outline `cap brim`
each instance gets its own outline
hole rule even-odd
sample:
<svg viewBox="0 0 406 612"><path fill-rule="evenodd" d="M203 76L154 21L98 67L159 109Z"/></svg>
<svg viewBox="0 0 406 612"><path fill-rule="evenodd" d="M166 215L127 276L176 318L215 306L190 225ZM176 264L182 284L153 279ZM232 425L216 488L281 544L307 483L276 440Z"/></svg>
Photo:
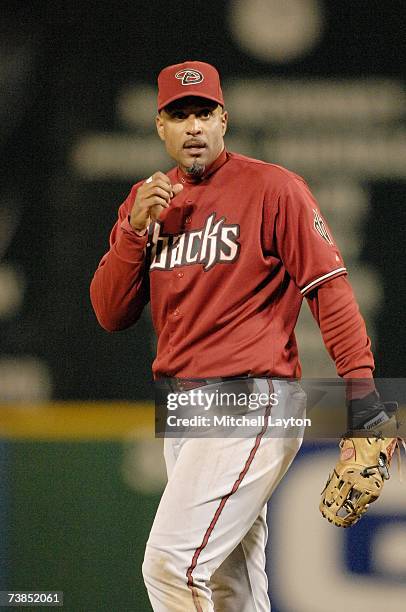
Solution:
<svg viewBox="0 0 406 612"><path fill-rule="evenodd" d="M222 106L224 106L224 101L214 96L206 95L202 95L202 92L197 90L187 90L189 91L179 94L177 94L171 97L158 107L158 112L159 112L171 103L176 100L181 99L185 97L197 97L210 100L216 102Z"/></svg>

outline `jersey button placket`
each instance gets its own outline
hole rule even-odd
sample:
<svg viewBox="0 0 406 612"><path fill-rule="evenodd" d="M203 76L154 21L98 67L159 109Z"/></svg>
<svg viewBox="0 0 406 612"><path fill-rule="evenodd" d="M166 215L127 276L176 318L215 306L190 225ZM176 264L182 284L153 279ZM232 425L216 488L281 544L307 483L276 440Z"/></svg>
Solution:
<svg viewBox="0 0 406 612"><path fill-rule="evenodd" d="M193 204L193 200L189 199L188 198L185 202L186 206L187 204L187 208L190 211ZM185 224L190 224L191 222L191 218L190 214L187 214L185 217Z"/></svg>
<svg viewBox="0 0 406 612"><path fill-rule="evenodd" d="M175 307L171 313L171 325L177 327L182 317L182 313L178 307ZM176 271L176 273L174 269L175 277L176 281L183 279L185 275L183 271L181 270ZM184 224L191 224L191 217L188 213L184 219ZM190 199L185 200L185 204L189 207L193 206L193 201ZM170 350L173 350L173 346L169 342ZM174 286L176 292L176 283ZM184 182L183 178L181 182Z"/></svg>

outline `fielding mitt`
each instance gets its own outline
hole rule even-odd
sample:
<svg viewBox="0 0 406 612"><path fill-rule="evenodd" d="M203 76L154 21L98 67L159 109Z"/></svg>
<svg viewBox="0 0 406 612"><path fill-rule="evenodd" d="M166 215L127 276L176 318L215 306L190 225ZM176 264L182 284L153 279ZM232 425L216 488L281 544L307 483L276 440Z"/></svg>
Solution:
<svg viewBox="0 0 406 612"><path fill-rule="evenodd" d="M391 460L395 450L402 440L396 436L398 425L395 414L397 409L396 402L381 403L378 395L373 393L363 400L356 400L350 403L349 425L357 425L357 430L352 430L343 437L340 442L340 457L322 493L322 498L319 507L322 515L335 525L346 528L355 524L367 510L370 503L376 501L381 494L384 482L391 476L389 471ZM359 422L362 416L367 416L363 423Z"/></svg>

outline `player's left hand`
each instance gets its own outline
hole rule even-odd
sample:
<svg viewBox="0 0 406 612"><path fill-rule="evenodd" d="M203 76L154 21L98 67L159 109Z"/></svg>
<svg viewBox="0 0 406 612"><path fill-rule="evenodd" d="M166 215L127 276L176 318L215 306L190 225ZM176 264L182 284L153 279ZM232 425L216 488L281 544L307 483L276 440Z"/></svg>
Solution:
<svg viewBox="0 0 406 612"><path fill-rule="evenodd" d="M373 392L363 399L350 401L348 420L351 429L340 442L340 457L323 491L319 508L323 516L334 524L345 528L354 525L368 509L369 504L377 500L381 494L384 482L390 477L389 468L394 451L401 441L397 436L398 424L396 417L397 402L381 402L377 393Z"/></svg>

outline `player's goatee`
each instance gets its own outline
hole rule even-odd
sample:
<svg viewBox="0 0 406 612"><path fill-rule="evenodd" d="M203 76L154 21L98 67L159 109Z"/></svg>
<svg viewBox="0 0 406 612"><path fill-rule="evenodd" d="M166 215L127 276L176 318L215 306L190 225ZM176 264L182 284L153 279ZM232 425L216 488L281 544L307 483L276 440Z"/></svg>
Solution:
<svg viewBox="0 0 406 612"><path fill-rule="evenodd" d="M205 170L205 166L204 164L200 164L196 159L193 163L193 165L188 168L186 168L186 172L194 177L199 178L203 175Z"/></svg>

